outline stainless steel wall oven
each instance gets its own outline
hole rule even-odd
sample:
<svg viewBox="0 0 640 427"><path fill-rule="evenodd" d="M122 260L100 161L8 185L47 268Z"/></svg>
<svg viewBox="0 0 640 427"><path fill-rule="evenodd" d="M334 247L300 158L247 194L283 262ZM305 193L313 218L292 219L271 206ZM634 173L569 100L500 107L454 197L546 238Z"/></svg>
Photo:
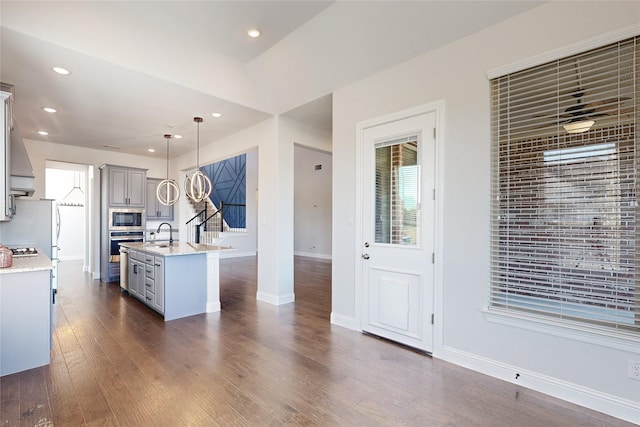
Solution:
<svg viewBox="0 0 640 427"><path fill-rule="evenodd" d="M120 263L120 243L125 243L143 242L144 238L144 231L141 229L137 230L127 231L109 231L109 263Z"/></svg>

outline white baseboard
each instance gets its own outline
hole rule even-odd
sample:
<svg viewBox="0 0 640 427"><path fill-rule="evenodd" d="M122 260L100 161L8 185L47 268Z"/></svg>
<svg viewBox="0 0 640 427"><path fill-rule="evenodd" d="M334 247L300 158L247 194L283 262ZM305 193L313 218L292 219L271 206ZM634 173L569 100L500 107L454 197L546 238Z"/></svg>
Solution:
<svg viewBox="0 0 640 427"><path fill-rule="evenodd" d="M333 257L329 254L321 254L317 253L303 252L295 251L294 254L296 256L300 256L314 258L329 260Z"/></svg>
<svg viewBox="0 0 640 427"><path fill-rule="evenodd" d="M332 312L330 316L330 323L339 326L349 329L357 331L361 330L358 323L355 318L349 317Z"/></svg>
<svg viewBox="0 0 640 427"><path fill-rule="evenodd" d="M260 301L266 302L273 305L281 305L291 303L295 301L295 297L294 293L289 294L281 296L279 296L262 292L257 292L256 299Z"/></svg>
<svg viewBox="0 0 640 427"><path fill-rule="evenodd" d="M227 258L234 258L243 257L256 256L258 252L242 252L230 251L220 252L220 259Z"/></svg>
<svg viewBox="0 0 640 427"><path fill-rule="evenodd" d="M211 303L207 302L206 307L205 309L206 313L210 313L217 312L221 311L221 304L218 300L218 302L213 302Z"/></svg>
<svg viewBox="0 0 640 427"><path fill-rule="evenodd" d="M475 371L555 397L597 411L634 423L640 423L640 402L635 402L545 375L530 371L450 347L444 345L442 352L438 354L438 358ZM517 380L515 374L519 374Z"/></svg>
<svg viewBox="0 0 640 427"><path fill-rule="evenodd" d="M60 256L59 259L61 262L68 261L77 261L79 260L84 261L84 256L82 255L76 255L78 256L73 255L71 256Z"/></svg>
<svg viewBox="0 0 640 427"><path fill-rule="evenodd" d="M100 280L101 278L100 272L95 272L91 273L92 275L92 280Z"/></svg>

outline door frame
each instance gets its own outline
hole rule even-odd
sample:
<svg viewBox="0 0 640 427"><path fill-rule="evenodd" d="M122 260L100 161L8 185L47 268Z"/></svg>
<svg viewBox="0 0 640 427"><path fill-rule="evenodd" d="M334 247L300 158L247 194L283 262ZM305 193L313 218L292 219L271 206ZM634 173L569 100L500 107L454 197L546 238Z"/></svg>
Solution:
<svg viewBox="0 0 640 427"><path fill-rule="evenodd" d="M444 192L444 147L445 133L444 129L445 107L445 100L437 101L356 123L355 166L355 218L362 218L363 212L362 169L363 171L364 137L365 130L374 127L428 113L435 113L436 132L435 141L435 185L434 240L435 256L433 284L434 282L433 297L434 306L433 343L432 356L437 357L441 354L443 347L443 283L442 279L444 244L443 246ZM355 280L355 324L358 330L363 331L361 316L362 312L361 304L363 289L363 261L361 257L363 236L362 223L357 221L355 229L354 250Z"/></svg>

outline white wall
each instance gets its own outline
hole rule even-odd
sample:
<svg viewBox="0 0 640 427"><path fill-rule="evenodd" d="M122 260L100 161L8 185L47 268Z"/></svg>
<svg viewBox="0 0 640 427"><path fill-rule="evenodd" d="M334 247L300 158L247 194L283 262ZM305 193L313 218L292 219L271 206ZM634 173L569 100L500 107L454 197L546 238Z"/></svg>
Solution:
<svg viewBox="0 0 640 427"><path fill-rule="evenodd" d="M481 310L487 306L489 259L490 140L490 111L488 70L520 61L619 29L638 24L640 20L640 2L550 2L519 16L339 90L333 93L333 183L333 207L333 235L332 318L334 322L357 328L359 322L356 316L356 252L355 231L359 224L356 218L355 133L356 123L435 101L445 100L443 183L444 202L442 254L438 254L442 264L441 305L444 317L437 320L436 333L441 334L442 344L433 350L436 356L512 381L517 371L522 374L518 383L640 423L640 382L627 378L627 360L640 360L640 347L621 349L489 322Z"/></svg>
<svg viewBox="0 0 640 427"><path fill-rule="evenodd" d="M297 145L294 148L294 254L299 255L327 259L331 259L331 221L332 209L331 198L332 184L331 180L332 170L331 154ZM315 165L321 165L320 171L315 169Z"/></svg>

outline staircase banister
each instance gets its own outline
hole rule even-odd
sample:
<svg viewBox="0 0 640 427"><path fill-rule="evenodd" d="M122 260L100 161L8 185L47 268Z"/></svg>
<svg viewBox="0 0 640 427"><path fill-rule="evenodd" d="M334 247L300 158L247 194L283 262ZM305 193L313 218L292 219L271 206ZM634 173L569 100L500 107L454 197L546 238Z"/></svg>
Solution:
<svg viewBox="0 0 640 427"><path fill-rule="evenodd" d="M206 213L206 208L199 212L193 217L187 221L186 220L185 225L187 225L194 221L196 219L204 213Z"/></svg>

